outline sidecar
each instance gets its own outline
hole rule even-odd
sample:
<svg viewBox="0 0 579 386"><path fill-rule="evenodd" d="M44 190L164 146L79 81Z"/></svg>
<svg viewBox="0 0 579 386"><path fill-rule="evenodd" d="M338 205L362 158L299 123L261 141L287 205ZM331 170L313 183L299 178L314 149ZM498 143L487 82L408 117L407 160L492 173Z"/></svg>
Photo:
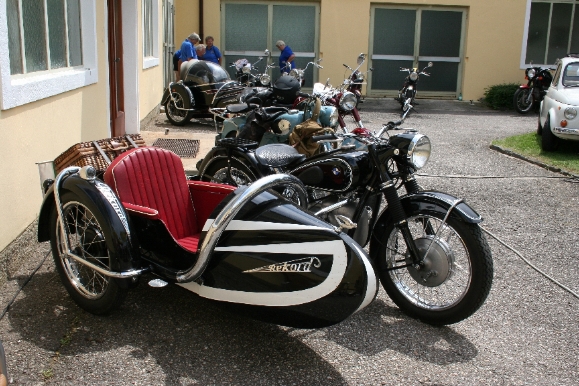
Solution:
<svg viewBox="0 0 579 386"><path fill-rule="evenodd" d="M180 126L184 125L192 118L213 118L213 115L209 112L209 108L216 107L223 107L231 103L237 103L239 96L246 86L238 82L231 80L228 73L219 65L212 62L200 60L191 60L182 64L180 71L182 81L176 82L171 82L165 90L160 104L165 107L166 116L172 124Z"/></svg>
<svg viewBox="0 0 579 386"><path fill-rule="evenodd" d="M104 173L104 182L96 177L92 166L65 168L53 181L42 181L46 192L39 216L38 241L50 241L56 268L68 292L80 307L94 314L107 314L120 305L128 290L138 284L140 277L148 277L150 286L178 285L204 298L211 299L247 316L267 322L302 328L322 327L337 323L368 305L375 297L378 289L375 271L365 251L341 230L355 226L346 221L338 228L320 220L275 192L274 188L287 185L301 195L301 203L306 201L304 186L295 177L279 174L260 179L250 186L235 187L186 179L180 158L170 151L154 147L142 147L125 152L115 159Z"/></svg>

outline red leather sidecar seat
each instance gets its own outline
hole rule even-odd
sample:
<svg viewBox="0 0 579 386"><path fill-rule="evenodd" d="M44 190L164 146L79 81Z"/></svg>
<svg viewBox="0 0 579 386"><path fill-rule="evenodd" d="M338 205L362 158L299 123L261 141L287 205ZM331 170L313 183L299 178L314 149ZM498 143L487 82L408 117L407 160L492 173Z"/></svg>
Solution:
<svg viewBox="0 0 579 386"><path fill-rule="evenodd" d="M167 150L155 147L142 147L125 152L116 158L107 169L104 176L104 180L117 194L126 210L132 213L151 219L157 219L163 222L173 239L183 248L193 253L197 252L200 233L207 218L215 206L228 194L235 188L229 186L200 182L187 181L181 159L175 154ZM203 218L199 218L193 202L191 191L195 195L197 200L204 201L197 204L203 209L199 212Z"/></svg>

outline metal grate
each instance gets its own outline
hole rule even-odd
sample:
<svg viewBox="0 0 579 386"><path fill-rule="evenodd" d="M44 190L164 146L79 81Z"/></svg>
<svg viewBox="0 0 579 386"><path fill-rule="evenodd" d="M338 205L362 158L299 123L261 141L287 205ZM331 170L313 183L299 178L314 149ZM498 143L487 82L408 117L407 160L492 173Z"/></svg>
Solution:
<svg viewBox="0 0 579 386"><path fill-rule="evenodd" d="M199 148L200 140L180 139L171 139L157 138L153 144L153 146L162 148L168 150L172 151L180 157L185 158L195 158L198 152Z"/></svg>

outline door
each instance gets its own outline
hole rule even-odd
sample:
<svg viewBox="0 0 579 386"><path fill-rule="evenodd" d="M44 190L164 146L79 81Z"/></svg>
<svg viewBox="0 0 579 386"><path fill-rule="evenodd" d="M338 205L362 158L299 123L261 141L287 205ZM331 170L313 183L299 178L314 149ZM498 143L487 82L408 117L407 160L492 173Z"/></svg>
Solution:
<svg viewBox="0 0 579 386"><path fill-rule="evenodd" d="M371 30L372 34L370 50L371 54L369 66L374 68L369 77L368 95L396 95L407 73L400 71L400 67L423 69L429 61L433 62L433 67L427 70L431 77L421 76L418 87L420 96L457 97L461 92L460 88L462 76L464 33L466 11L459 9L423 7L402 7L398 8L374 7L373 10Z"/></svg>
<svg viewBox="0 0 579 386"><path fill-rule="evenodd" d="M123 78L123 71L122 30L122 22L121 1L107 0L108 20L108 51L109 73L111 136L120 136L125 134L125 124Z"/></svg>
<svg viewBox="0 0 579 386"><path fill-rule="evenodd" d="M164 69L164 87L166 88L172 80L174 82L173 62L172 60L174 52L176 51L174 43L174 0L163 0L163 24L164 28L163 35L163 49Z"/></svg>
<svg viewBox="0 0 579 386"><path fill-rule="evenodd" d="M266 65L264 54L265 48L271 52L270 63L274 62L278 67L280 51L274 46L278 40L282 40L291 47L296 57L296 68L306 68L307 63L315 60L318 47L319 4L307 3L294 4L288 3L253 3L225 2L222 6L222 22L223 30L222 51L224 56L223 63L233 80L235 78L235 69L229 65L240 58L244 58L253 63L263 56L263 60L257 65L258 72L262 72ZM314 79L317 79L317 69L310 65L306 70L305 88L313 87ZM280 75L280 68L274 68L270 74L275 81Z"/></svg>

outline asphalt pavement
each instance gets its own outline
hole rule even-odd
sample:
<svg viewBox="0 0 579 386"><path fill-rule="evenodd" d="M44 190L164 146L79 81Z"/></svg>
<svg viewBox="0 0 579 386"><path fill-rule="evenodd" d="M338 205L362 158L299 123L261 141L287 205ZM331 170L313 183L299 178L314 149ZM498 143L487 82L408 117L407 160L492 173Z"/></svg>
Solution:
<svg viewBox="0 0 579 386"><path fill-rule="evenodd" d="M121 309L107 317L97 317L78 308L65 291L54 268L47 243L34 243L21 248L27 263L0 289L0 313L13 300L12 305L0 320L0 337L6 350L9 380L12 384L221 385L577 385L579 377L579 300L543 277L495 239L488 237L494 260L494 283L486 303L469 319L447 327L433 327L403 315L382 289L373 304L338 325L318 330L304 330L281 327L234 316L217 305L176 286L149 288L146 280L129 294ZM539 268L579 293L579 239L578 224L579 184L575 180L489 148L491 140L536 130L537 114L522 116L512 112L491 111L475 102L421 100L404 125L429 136L432 142L432 157L417 179L422 188L439 190L461 197L484 217L483 227L517 250ZM393 99L367 100L362 109L362 119L371 130L398 117L399 108ZM194 138L198 134L215 134L214 128L205 121L197 122L170 131ZM143 131L162 132L167 123L161 114Z"/></svg>

